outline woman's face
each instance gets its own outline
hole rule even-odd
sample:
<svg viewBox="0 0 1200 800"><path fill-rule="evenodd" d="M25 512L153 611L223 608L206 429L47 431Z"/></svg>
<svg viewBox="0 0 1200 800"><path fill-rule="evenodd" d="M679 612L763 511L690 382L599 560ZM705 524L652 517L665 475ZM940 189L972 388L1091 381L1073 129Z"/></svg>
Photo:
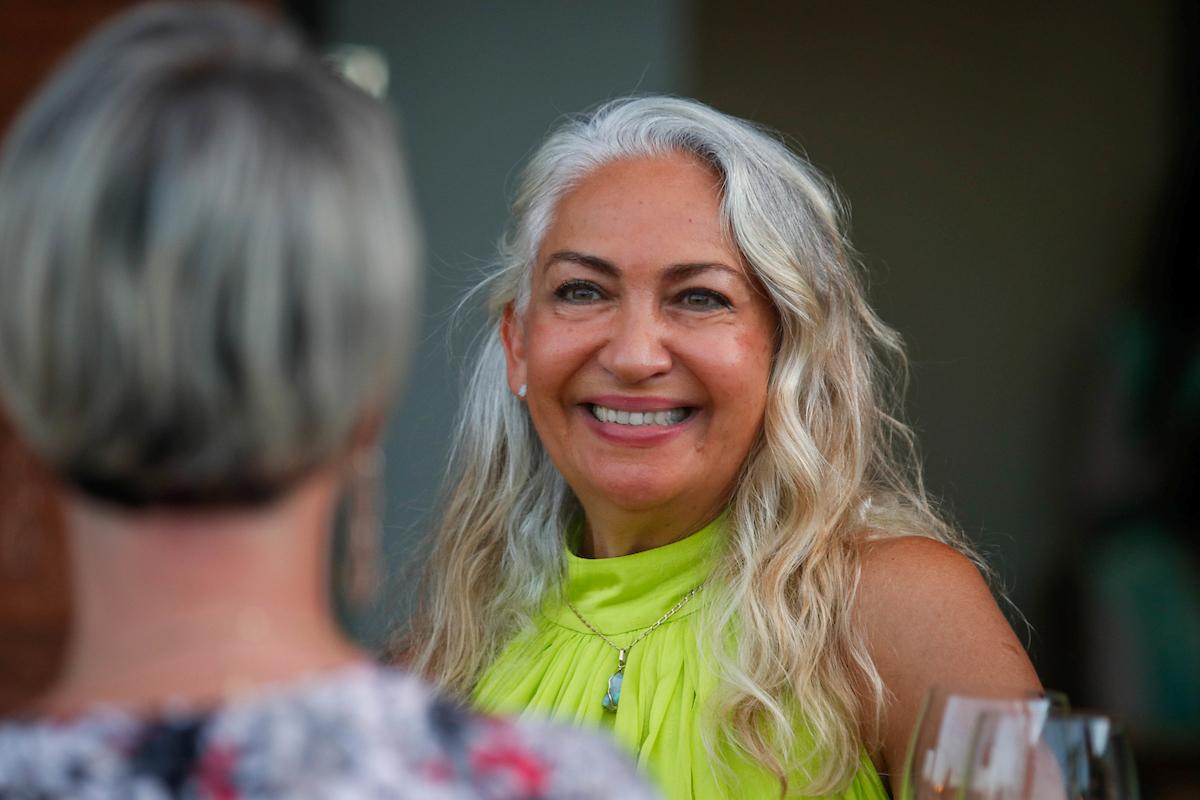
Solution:
<svg viewBox="0 0 1200 800"><path fill-rule="evenodd" d="M529 306L519 317L510 306L501 325L512 390L527 384L527 406L542 443L587 510L599 503L625 511L676 510L684 519L711 516L721 507L759 432L763 418L776 329L775 311L752 279L735 245L722 232L718 175L690 156L679 155L616 161L600 167L561 200L535 260Z"/></svg>

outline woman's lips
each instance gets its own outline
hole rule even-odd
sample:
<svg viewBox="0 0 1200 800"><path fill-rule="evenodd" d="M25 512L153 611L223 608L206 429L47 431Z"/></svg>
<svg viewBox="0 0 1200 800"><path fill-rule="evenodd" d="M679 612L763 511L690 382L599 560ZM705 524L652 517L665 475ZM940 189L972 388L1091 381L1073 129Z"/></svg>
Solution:
<svg viewBox="0 0 1200 800"><path fill-rule="evenodd" d="M689 426L698 409L679 400L666 398L624 397L607 396L592 398L579 406L589 428L602 438L613 443L644 447L661 444L672 439Z"/></svg>
<svg viewBox="0 0 1200 800"><path fill-rule="evenodd" d="M597 404L588 406L596 419L604 423L633 426L669 426L677 424L685 420L691 413L691 407L674 407L663 410L635 410L617 409Z"/></svg>

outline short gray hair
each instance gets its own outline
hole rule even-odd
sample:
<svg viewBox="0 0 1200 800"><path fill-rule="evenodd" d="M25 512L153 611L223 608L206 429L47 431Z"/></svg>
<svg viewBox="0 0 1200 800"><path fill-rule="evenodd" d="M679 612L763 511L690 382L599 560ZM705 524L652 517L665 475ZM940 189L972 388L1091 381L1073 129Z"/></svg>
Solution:
<svg viewBox="0 0 1200 800"><path fill-rule="evenodd" d="M417 290L418 241L394 127L384 107L327 70L286 25L230 4L173 3L140 7L93 35L52 78L17 120L0 156L0 397L22 438L72 485L92 495L130 505L247 502L272 496L306 472L338 457L364 419L383 412L405 360Z"/></svg>

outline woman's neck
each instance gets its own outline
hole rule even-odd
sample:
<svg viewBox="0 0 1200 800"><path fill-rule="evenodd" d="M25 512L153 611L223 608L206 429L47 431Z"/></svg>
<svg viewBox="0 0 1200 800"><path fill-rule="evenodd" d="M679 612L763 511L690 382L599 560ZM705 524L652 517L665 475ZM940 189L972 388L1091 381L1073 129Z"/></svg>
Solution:
<svg viewBox="0 0 1200 800"><path fill-rule="evenodd" d="M618 557L661 547L684 538L702 528L720 513L725 503L716 503L703 507L695 507L685 510L674 508L662 508L632 511L615 507L607 503L584 503L585 521L579 555L586 558L605 558Z"/></svg>
<svg viewBox="0 0 1200 800"><path fill-rule="evenodd" d="M321 473L266 508L228 511L123 511L74 497L68 504L74 563L72 636L61 681L43 705L46 711L71 712L100 702L135 708L154 708L169 700L199 706L213 704L241 691L340 666L365 657L338 629L330 611L327 587L329 527L337 484L335 475Z"/></svg>

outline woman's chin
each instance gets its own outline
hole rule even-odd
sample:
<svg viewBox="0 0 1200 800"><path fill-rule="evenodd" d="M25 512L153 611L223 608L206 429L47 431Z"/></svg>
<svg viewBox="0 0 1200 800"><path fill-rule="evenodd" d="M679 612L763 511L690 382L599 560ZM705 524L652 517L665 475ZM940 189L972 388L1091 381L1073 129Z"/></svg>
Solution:
<svg viewBox="0 0 1200 800"><path fill-rule="evenodd" d="M646 512L668 507L680 498L683 487L665 483L648 476L620 476L597 484L594 488L603 501L612 506L626 512Z"/></svg>

